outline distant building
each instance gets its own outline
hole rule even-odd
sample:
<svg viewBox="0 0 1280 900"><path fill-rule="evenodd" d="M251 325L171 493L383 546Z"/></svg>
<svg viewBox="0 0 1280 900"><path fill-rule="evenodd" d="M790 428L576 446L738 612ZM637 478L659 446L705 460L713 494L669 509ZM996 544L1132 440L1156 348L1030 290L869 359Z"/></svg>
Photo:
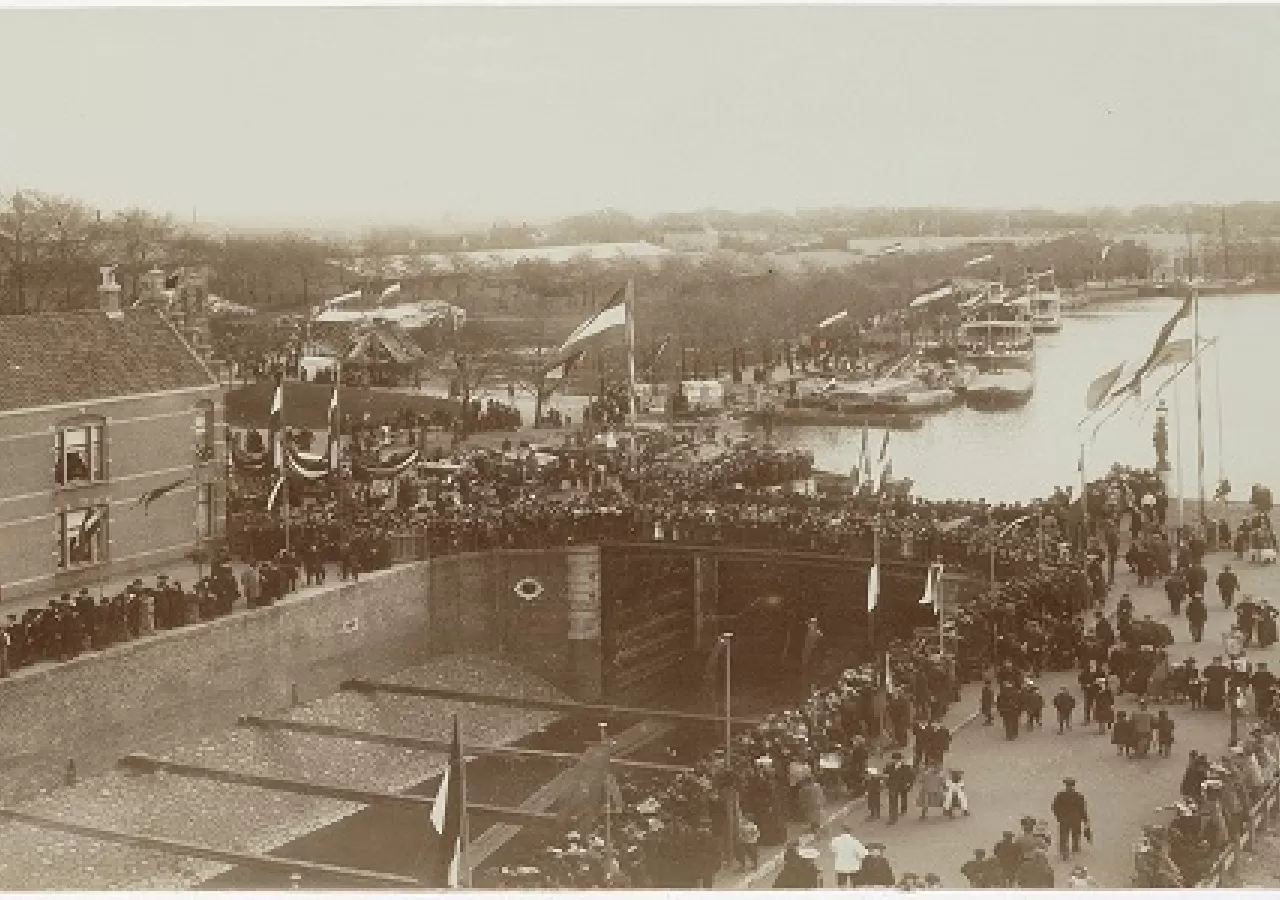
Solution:
<svg viewBox="0 0 1280 900"><path fill-rule="evenodd" d="M0 584L6 597L69 591L134 571L155 571L224 535L225 506L224 405L219 383L198 353L183 338L176 327L148 306L120 310L120 288L109 271L100 289L100 309L6 316L0 329L0 521Z"/></svg>
<svg viewBox="0 0 1280 900"><path fill-rule="evenodd" d="M678 252L699 252L703 253L715 251L721 247L720 236L718 232L708 227L700 231L680 232L672 232L664 234L662 240L663 246L670 250Z"/></svg>

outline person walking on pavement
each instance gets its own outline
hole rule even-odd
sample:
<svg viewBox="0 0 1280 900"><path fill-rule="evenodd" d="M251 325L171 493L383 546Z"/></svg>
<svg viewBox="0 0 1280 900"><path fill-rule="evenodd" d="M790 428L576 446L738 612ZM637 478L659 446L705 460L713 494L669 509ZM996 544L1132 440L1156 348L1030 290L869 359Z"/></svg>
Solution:
<svg viewBox="0 0 1280 900"><path fill-rule="evenodd" d="M1154 729L1159 757L1169 758L1174 740L1175 722L1169 715L1167 710L1160 709L1154 723Z"/></svg>
<svg viewBox="0 0 1280 900"><path fill-rule="evenodd" d="M1169 605L1171 616L1181 615L1183 602L1187 594L1187 583L1180 571L1176 571L1165 580L1164 586Z"/></svg>
<svg viewBox="0 0 1280 900"><path fill-rule="evenodd" d="M1239 579L1232 570L1230 564L1224 564L1222 571L1216 579L1217 587L1225 609L1230 609L1233 603L1235 594L1239 587Z"/></svg>
<svg viewBox="0 0 1280 900"><path fill-rule="evenodd" d="M1193 642L1200 643L1203 638L1203 634L1208 615L1207 607L1202 597L1193 595L1187 603L1186 615L1190 632Z"/></svg>
<svg viewBox="0 0 1280 900"><path fill-rule="evenodd" d="M1006 740L1013 740L1017 738L1022 710L1022 699L1019 692L1010 686L1002 689L997 699L997 708L1005 727Z"/></svg>
<svg viewBox="0 0 1280 900"><path fill-rule="evenodd" d="M1076 701L1067 687L1063 686L1053 698L1053 705L1056 711L1058 730L1060 734L1071 727L1071 720Z"/></svg>
<svg viewBox="0 0 1280 900"><path fill-rule="evenodd" d="M1059 849L1062 860L1068 860L1071 854L1080 852L1080 844L1083 833L1088 825L1088 815L1086 798L1076 788L1076 778L1063 778L1064 788L1056 794L1052 802L1051 809L1059 829Z"/></svg>
<svg viewBox="0 0 1280 900"><path fill-rule="evenodd" d="M995 693L991 683L990 679L984 679L981 690L980 699L980 713L984 718L984 726L991 726L994 722L993 713L995 705Z"/></svg>
<svg viewBox="0 0 1280 900"><path fill-rule="evenodd" d="M888 824L895 824L900 816L906 813L910 789L915 779L914 769L904 761L900 752L895 751L891 756L891 761L885 768L885 774L889 799L889 813Z"/></svg>
<svg viewBox="0 0 1280 900"><path fill-rule="evenodd" d="M1017 871L1022 862L1023 854L1016 840L1014 832L1005 830L1002 839L993 847L993 856L997 863L1000 887L1013 887Z"/></svg>

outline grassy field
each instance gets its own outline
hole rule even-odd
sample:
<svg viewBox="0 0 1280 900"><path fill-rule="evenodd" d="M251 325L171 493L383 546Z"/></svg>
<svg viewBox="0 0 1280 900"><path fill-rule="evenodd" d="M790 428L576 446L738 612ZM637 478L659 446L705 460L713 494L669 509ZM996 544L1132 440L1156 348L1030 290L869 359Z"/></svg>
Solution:
<svg viewBox="0 0 1280 900"><path fill-rule="evenodd" d="M457 410L457 403L451 400L379 389L344 387L340 393L341 413L362 416L367 412L376 423L406 408L425 415L437 410ZM332 385L304 382L285 382L284 412L286 425L299 428L322 429L327 428L327 413L332 391ZM267 428L274 383L264 381L232 388L227 394L227 418L230 425L245 428Z"/></svg>

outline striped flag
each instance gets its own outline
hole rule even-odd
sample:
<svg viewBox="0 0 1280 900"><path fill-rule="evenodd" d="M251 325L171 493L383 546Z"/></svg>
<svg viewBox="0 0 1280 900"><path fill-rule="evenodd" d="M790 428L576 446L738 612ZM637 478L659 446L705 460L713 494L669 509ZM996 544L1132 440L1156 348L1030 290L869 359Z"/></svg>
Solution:
<svg viewBox="0 0 1280 900"><path fill-rule="evenodd" d="M878 604L880 589L880 568L879 563L874 563L869 573L867 584L867 610L869 613L874 611Z"/></svg>
<svg viewBox="0 0 1280 900"><path fill-rule="evenodd" d="M335 381L328 410L328 426L329 434L328 459L330 471L335 474L338 470L339 462L340 430L339 399L339 383Z"/></svg>
<svg viewBox="0 0 1280 900"><path fill-rule="evenodd" d="M940 601L942 565L935 562L928 567L926 582L919 604L931 606L935 613L939 612L941 607Z"/></svg>
<svg viewBox="0 0 1280 900"><path fill-rule="evenodd" d="M448 766L442 776L431 814L431 823L439 850L435 855L436 863L434 877L427 880L429 887L465 888L464 856L465 852L465 762L462 752L458 716L453 717L453 732Z"/></svg>
<svg viewBox="0 0 1280 900"><path fill-rule="evenodd" d="M1015 530L1020 526L1031 519L1031 515L1026 515L1015 520L1004 527L997 535L997 540L1004 540Z"/></svg>
<svg viewBox="0 0 1280 900"><path fill-rule="evenodd" d="M613 345L617 341L624 340L630 314L626 303L626 286L617 290L606 307L589 318L577 327L551 357L550 361L544 371L549 373L570 362L592 347Z"/></svg>
<svg viewBox="0 0 1280 900"><path fill-rule="evenodd" d="M281 374L277 378L269 415L269 437L272 453L273 467L278 471L283 469L284 460L283 455L283 405L284 401L283 376Z"/></svg>
<svg viewBox="0 0 1280 900"><path fill-rule="evenodd" d="M1086 408L1090 411L1096 410L1101 404L1120 377L1124 367L1122 363L1101 374L1091 382L1087 390L1086 401Z"/></svg>
<svg viewBox="0 0 1280 900"><path fill-rule="evenodd" d="M1161 329L1151 350L1143 364L1136 370L1131 378L1121 387L1114 390L1110 396L1114 397L1128 391L1138 392L1142 379L1159 363L1157 362L1165 351L1173 331L1179 323L1190 316L1193 306L1194 291L1189 293L1180 307Z"/></svg>
<svg viewBox="0 0 1280 900"><path fill-rule="evenodd" d="M946 282L936 287L917 296L912 300L911 307L918 307L925 306L937 301L945 299L953 295L957 291L951 282Z"/></svg>
<svg viewBox="0 0 1280 900"><path fill-rule="evenodd" d="M284 488L286 479L283 475L278 475L275 480L267 498L267 503L266 507L268 511L273 510Z"/></svg>
<svg viewBox="0 0 1280 900"><path fill-rule="evenodd" d="M149 512L149 506L154 502L186 483L190 479L183 477L168 484L143 492L133 506L142 506L145 512Z"/></svg>
<svg viewBox="0 0 1280 900"><path fill-rule="evenodd" d="M826 328L834 324L847 318L849 313L846 309L828 317L818 324L817 328L822 329Z"/></svg>
<svg viewBox="0 0 1280 900"><path fill-rule="evenodd" d="M1151 364L1151 370L1164 366L1173 365L1179 365L1191 361L1193 355L1191 338L1182 339L1169 341L1153 360Z"/></svg>

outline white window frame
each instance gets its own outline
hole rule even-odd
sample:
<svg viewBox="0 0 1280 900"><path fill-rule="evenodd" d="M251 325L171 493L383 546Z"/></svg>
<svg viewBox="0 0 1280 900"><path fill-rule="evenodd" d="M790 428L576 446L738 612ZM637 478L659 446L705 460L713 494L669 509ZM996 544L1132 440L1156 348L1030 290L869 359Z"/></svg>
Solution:
<svg viewBox="0 0 1280 900"><path fill-rule="evenodd" d="M80 484L89 484L106 481L106 444L105 423L100 420L87 421L64 424L57 427L54 444L54 471L55 481L61 486L72 486ZM68 436L84 432L84 439L87 447L89 478L68 478Z"/></svg>
<svg viewBox="0 0 1280 900"><path fill-rule="evenodd" d="M215 454L215 408L213 402L209 400L197 401L194 410L193 433L196 458L198 462L212 462Z"/></svg>
<svg viewBox="0 0 1280 900"><path fill-rule="evenodd" d="M68 571L98 565L107 561L109 552L108 530L109 526L109 506L105 504L93 504L89 506L66 510L58 513L59 569ZM102 515L102 523L90 537L88 558L73 559L73 547L80 547L80 533L86 518L93 513L100 510Z"/></svg>

